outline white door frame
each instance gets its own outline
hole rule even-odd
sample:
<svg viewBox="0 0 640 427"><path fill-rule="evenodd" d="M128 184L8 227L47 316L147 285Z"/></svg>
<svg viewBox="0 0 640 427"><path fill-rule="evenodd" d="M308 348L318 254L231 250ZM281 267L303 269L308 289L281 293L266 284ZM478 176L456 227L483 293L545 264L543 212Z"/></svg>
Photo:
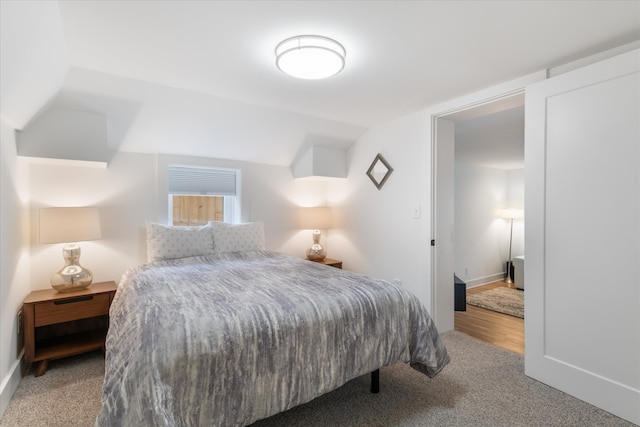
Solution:
<svg viewBox="0 0 640 427"><path fill-rule="evenodd" d="M432 244L435 245L432 251L432 280L432 308L431 312L439 329L445 331L454 329L454 240L454 160L455 126L454 122L438 116L432 116L432 169Z"/></svg>
<svg viewBox="0 0 640 427"><path fill-rule="evenodd" d="M438 147L441 140L446 140L448 144L454 142L454 136L446 133L454 132L454 128L447 126L438 128L438 122L455 122L496 112L522 105L524 89L529 84L542 80L546 77L546 72L539 72L453 101L445 105L437 107L430 112L431 142L431 169L432 173L431 192L431 239L435 241L435 245L432 249L430 286L431 298L431 312L439 331L454 330L454 293L453 278L454 272L453 247L453 210L448 218L440 218L444 212L438 212L442 195L453 194L454 190L453 181L441 178L453 176L453 157L446 160L447 164L437 163L442 151L449 151L454 147Z"/></svg>

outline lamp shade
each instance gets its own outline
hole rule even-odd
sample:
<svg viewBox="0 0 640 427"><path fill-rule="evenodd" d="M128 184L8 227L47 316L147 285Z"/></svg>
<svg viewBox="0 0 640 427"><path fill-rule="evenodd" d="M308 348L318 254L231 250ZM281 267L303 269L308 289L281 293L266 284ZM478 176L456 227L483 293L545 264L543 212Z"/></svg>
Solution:
<svg viewBox="0 0 640 427"><path fill-rule="evenodd" d="M98 208L92 207L55 207L53 208L41 208L39 211L39 239L40 243L66 243L93 240L101 239L101 232L99 214Z"/></svg>
<svg viewBox="0 0 640 427"><path fill-rule="evenodd" d="M524 217L524 211L525 210L521 209L505 208L507 209L500 209L499 211L499 215L501 218L510 219L523 219Z"/></svg>
<svg viewBox="0 0 640 427"><path fill-rule="evenodd" d="M332 217L331 208L327 207L314 207L310 208L300 208L299 223L301 229L318 229L323 230L332 228Z"/></svg>
<svg viewBox="0 0 640 427"><path fill-rule="evenodd" d="M286 74L303 79L323 79L334 75L338 73L344 68L345 62L346 51L342 45L334 40L323 36L311 35L301 35L289 38L279 43L276 47L275 51L277 67Z"/></svg>

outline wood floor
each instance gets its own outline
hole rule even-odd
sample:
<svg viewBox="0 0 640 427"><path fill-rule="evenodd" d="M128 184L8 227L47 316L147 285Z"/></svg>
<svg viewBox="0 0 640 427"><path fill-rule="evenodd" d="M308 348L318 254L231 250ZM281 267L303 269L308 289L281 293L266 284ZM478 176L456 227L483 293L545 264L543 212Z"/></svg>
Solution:
<svg viewBox="0 0 640 427"><path fill-rule="evenodd" d="M456 311L454 320L455 330L492 344L520 354L524 354L524 319L492 311L467 304L466 311ZM505 287L508 285L503 282L495 282L487 285L475 287L467 290L467 295L498 287Z"/></svg>

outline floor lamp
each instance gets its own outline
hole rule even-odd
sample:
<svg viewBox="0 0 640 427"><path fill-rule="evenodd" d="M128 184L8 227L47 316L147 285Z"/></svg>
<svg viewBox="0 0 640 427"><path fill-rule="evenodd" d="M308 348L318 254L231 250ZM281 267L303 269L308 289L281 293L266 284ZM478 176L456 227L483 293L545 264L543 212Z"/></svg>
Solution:
<svg viewBox="0 0 640 427"><path fill-rule="evenodd" d="M514 219L524 219L524 211L521 209L500 209L500 217L510 220L510 231L509 248L509 252L507 266L507 276L505 281L509 286L511 288L516 288L511 277L512 259L512 251L513 229L513 223Z"/></svg>

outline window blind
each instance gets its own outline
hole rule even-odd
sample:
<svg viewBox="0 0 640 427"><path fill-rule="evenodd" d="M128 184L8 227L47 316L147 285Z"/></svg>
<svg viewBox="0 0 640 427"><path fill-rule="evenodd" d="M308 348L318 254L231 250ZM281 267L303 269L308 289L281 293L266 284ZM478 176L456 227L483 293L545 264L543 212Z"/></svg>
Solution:
<svg viewBox="0 0 640 427"><path fill-rule="evenodd" d="M169 165L168 172L168 184L169 194L196 194L201 195L236 196L236 170L185 166Z"/></svg>

